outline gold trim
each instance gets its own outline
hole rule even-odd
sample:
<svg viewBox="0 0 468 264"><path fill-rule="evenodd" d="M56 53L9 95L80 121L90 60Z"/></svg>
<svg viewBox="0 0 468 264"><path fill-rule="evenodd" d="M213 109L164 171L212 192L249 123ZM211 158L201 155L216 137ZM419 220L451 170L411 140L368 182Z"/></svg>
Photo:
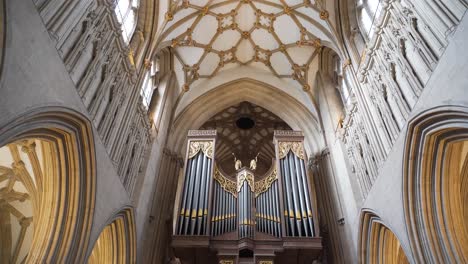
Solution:
<svg viewBox="0 0 468 264"><path fill-rule="evenodd" d="M230 193L236 197L237 197L237 190L236 192L237 183L229 179L221 173L217 166L215 166L215 172L213 176L214 180L216 180L221 186L224 190Z"/></svg>
<svg viewBox="0 0 468 264"><path fill-rule="evenodd" d="M305 160L305 154L302 142L296 141L286 141L282 142L279 142L279 159L282 159L286 157L289 152L290 151L291 151L298 157L303 160Z"/></svg>
<svg viewBox="0 0 468 264"><path fill-rule="evenodd" d="M244 181L247 181L249 186L250 186L251 191L253 192L255 191L255 187L254 178L253 174L249 172L243 171L238 175L237 184L237 192L241 192L240 191L243 185Z"/></svg>
<svg viewBox="0 0 468 264"><path fill-rule="evenodd" d="M190 159L194 157L200 150L209 158L212 159L213 155L213 141L192 141L190 142L188 158Z"/></svg>
<svg viewBox="0 0 468 264"><path fill-rule="evenodd" d="M271 186L278 178L276 167L268 176L263 179L259 181L255 182L255 196L257 197L262 193L268 191Z"/></svg>

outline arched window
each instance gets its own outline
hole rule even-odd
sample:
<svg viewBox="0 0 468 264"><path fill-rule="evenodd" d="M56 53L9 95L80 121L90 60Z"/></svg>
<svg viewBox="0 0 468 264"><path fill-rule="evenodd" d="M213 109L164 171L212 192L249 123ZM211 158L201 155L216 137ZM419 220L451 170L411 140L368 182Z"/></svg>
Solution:
<svg viewBox="0 0 468 264"><path fill-rule="evenodd" d="M145 108L148 109L150 105L152 99L153 93L157 88L158 84L157 74L159 71L159 60L156 59L151 65L145 74L141 89L140 88L140 93L142 97Z"/></svg>
<svg viewBox="0 0 468 264"><path fill-rule="evenodd" d="M357 6L356 10L357 10L358 23L360 27L360 30L365 39L367 40L371 39L374 33L374 25L382 10L382 5L381 0L357 0Z"/></svg>
<svg viewBox="0 0 468 264"><path fill-rule="evenodd" d="M115 11L118 20L121 25L122 32L123 38L126 43L130 43L129 42L134 32L136 25L136 19L137 11L139 0L116 0Z"/></svg>

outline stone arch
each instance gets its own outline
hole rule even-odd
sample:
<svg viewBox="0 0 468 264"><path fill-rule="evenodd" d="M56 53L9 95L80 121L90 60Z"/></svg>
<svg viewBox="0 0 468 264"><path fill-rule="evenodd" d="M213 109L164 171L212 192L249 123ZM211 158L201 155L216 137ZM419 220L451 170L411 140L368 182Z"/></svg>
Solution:
<svg viewBox="0 0 468 264"><path fill-rule="evenodd" d="M124 264L129 263L136 263L136 241L134 217L133 208L128 207L115 214L104 228L95 243L92 251L88 259L88 263L120 263Z"/></svg>
<svg viewBox="0 0 468 264"><path fill-rule="evenodd" d="M468 215L466 203L468 195L467 183L468 177L468 109L460 107L441 107L426 111L410 122L405 144L403 192L405 215L411 246L417 261L427 263L468 263L468 226L465 221Z"/></svg>
<svg viewBox="0 0 468 264"><path fill-rule="evenodd" d="M287 123L293 130L302 130L305 136L306 149L309 155L312 155L319 152L324 143L322 133L318 119L315 115L294 98L279 89L267 84L251 79L244 78L221 85L207 92L193 101L176 116L171 132L168 143L169 146L179 153L183 153L182 151L185 146L185 140L188 129L198 129L204 122L217 113L226 108L244 101L250 102L264 108L278 116Z"/></svg>
<svg viewBox="0 0 468 264"><path fill-rule="evenodd" d="M95 156L93 136L90 122L79 114L67 109L56 107L48 107L33 110L23 114L0 127L0 146L21 146L15 150L17 154L12 166L16 173L26 172L25 163L20 159L27 157L33 162L37 163L34 150L40 141L42 149L43 164L42 172L38 166L32 166L31 174L36 178L25 185L33 203L33 225L40 227L34 230L29 251L25 263L58 263L83 262L85 255L85 248L87 248L94 210L95 188Z"/></svg>
<svg viewBox="0 0 468 264"><path fill-rule="evenodd" d="M393 264L404 264L409 262L401 245L397 237L383 222L376 214L369 210L363 210L361 214L360 230L359 253L360 263L369 263L376 264L380 263Z"/></svg>

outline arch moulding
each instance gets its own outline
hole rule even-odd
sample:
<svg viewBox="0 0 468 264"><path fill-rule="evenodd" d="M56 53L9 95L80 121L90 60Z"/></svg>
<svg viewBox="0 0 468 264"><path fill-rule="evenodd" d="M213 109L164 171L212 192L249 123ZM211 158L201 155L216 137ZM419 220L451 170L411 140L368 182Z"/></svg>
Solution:
<svg viewBox="0 0 468 264"><path fill-rule="evenodd" d="M16 118L5 124L0 125L0 146L4 146L10 143L31 138L47 141L53 147L56 169L44 174L43 180L44 189L38 190L40 205L35 213L34 226L40 227L34 231L31 247L26 260L27 263L83 263L88 245L94 209L96 172L94 143L91 122L75 111L60 107L48 107L40 108L21 114Z"/></svg>
<svg viewBox="0 0 468 264"><path fill-rule="evenodd" d="M319 152L324 143L318 119L302 104L288 94L273 86L252 79L244 78L221 85L205 93L193 101L176 116L171 131L167 146L177 152L182 154L185 147L185 139L187 135L187 131L191 129L197 129L212 116L225 109L240 102L247 101L264 108L278 116L287 123L292 129L303 131L305 138L305 146L309 156Z"/></svg>

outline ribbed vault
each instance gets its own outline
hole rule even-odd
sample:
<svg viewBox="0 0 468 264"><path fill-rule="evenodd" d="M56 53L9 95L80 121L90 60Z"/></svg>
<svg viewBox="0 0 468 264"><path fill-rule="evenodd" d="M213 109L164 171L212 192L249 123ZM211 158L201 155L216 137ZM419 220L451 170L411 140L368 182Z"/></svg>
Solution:
<svg viewBox="0 0 468 264"><path fill-rule="evenodd" d="M311 69L322 46L337 47L334 35L334 30L329 20L329 14L322 6L321 1L307 0L285 0L281 1L265 0L222 1L217 0L171 0L167 6L163 2L160 12L160 17L165 17L159 26L157 44L160 48L170 44L175 50L177 74L179 82L187 91L197 80L213 77L222 71L235 69L244 66L250 67L255 71L271 73L275 78L286 78L295 80L304 90L309 90L314 73Z"/></svg>
<svg viewBox="0 0 468 264"><path fill-rule="evenodd" d="M231 174L235 174L234 163L232 153L246 165L252 159L258 154L257 168L256 172L259 176L265 174L270 168L272 164L272 159L275 158L275 149L273 143L273 134L274 130L286 130L291 129L286 123L274 114L267 110L261 107L248 102L243 102L226 108L209 119L200 129L214 129L218 132L216 144L216 161L218 166L226 173Z"/></svg>

